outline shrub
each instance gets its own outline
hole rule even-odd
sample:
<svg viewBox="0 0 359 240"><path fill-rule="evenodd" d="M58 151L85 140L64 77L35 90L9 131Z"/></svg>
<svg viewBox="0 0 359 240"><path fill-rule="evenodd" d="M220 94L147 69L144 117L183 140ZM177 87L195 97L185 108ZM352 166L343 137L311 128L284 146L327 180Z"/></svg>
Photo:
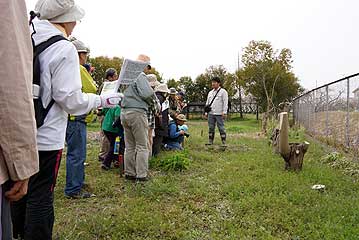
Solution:
<svg viewBox="0 0 359 240"><path fill-rule="evenodd" d="M185 152L171 152L171 155L168 154L157 157L152 159L151 165L156 168L159 168L166 171L181 171L186 170L188 169L190 164L190 160L188 157L188 153L184 151Z"/></svg>

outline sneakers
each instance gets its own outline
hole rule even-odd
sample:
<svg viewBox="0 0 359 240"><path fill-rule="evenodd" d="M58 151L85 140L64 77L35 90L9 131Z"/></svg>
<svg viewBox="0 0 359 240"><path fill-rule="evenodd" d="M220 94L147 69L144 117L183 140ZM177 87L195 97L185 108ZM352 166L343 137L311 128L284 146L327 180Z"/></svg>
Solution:
<svg viewBox="0 0 359 240"><path fill-rule="evenodd" d="M110 167L109 167L104 164L102 164L101 167L103 170L108 171L110 170Z"/></svg>
<svg viewBox="0 0 359 240"><path fill-rule="evenodd" d="M142 178L136 178L136 182L146 182L150 180L150 178L148 177L144 177Z"/></svg>
<svg viewBox="0 0 359 240"><path fill-rule="evenodd" d="M96 196L95 195L86 191L81 190L80 192L74 194L66 195L65 193L66 198L71 199L84 199L88 198Z"/></svg>
<svg viewBox="0 0 359 240"><path fill-rule="evenodd" d="M134 181L136 180L136 177L135 176L125 175L125 179L127 180Z"/></svg>

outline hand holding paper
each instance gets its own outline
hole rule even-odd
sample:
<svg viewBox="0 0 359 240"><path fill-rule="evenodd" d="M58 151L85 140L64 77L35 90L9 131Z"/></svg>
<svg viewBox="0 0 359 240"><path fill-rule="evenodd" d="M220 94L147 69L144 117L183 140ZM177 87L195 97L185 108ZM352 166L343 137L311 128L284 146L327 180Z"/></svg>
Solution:
<svg viewBox="0 0 359 240"><path fill-rule="evenodd" d="M101 98L101 106L99 107L106 108L112 108L119 104L121 100L122 100L124 95L121 93L109 93L100 96Z"/></svg>

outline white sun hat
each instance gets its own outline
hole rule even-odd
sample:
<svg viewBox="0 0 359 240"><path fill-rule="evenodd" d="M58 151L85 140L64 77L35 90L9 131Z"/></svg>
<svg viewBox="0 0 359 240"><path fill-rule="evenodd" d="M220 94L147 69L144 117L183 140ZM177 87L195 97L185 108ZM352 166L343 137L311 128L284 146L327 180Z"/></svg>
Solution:
<svg viewBox="0 0 359 240"><path fill-rule="evenodd" d="M35 11L40 13L40 20L48 20L54 23L59 23L74 22L79 21L85 16L85 12L82 8L75 4L75 0L39 0L35 6Z"/></svg>
<svg viewBox="0 0 359 240"><path fill-rule="evenodd" d="M155 88L155 92L169 93L169 88L168 90L167 84L163 83L162 83Z"/></svg>

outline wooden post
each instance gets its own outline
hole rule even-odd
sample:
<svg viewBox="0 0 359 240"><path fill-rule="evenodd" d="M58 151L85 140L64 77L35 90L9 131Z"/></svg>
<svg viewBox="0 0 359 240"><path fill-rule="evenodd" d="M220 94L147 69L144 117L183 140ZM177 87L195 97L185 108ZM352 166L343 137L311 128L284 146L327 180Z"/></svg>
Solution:
<svg viewBox="0 0 359 240"><path fill-rule="evenodd" d="M278 136L279 141L278 146L279 144L279 152L284 159L285 161L285 169L288 170L295 170L297 171L302 169L303 162L305 153L306 153L309 147L309 143L308 142L300 143L289 143L289 128L288 113L280 113L279 115L280 119L279 132L279 138Z"/></svg>
<svg viewBox="0 0 359 240"><path fill-rule="evenodd" d="M279 114L280 119L279 128L279 152L280 152L282 156L288 156L290 152L289 143L289 125L288 114L287 112L283 112Z"/></svg>

